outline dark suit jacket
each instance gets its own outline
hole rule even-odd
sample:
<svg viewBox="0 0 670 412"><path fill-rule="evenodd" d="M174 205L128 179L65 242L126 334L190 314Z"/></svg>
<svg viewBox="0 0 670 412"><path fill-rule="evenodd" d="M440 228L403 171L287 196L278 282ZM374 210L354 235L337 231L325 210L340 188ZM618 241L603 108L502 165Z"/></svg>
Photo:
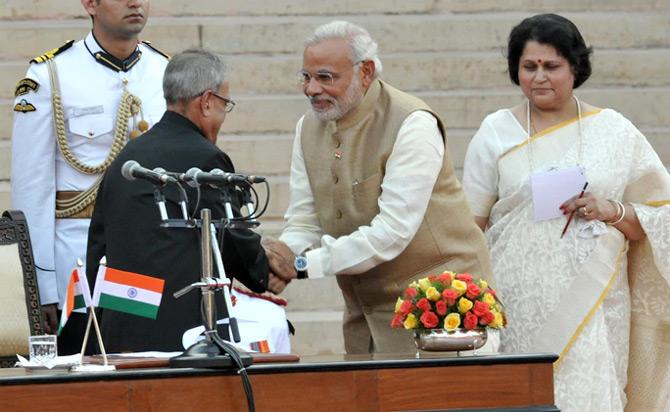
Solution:
<svg viewBox="0 0 670 412"><path fill-rule="evenodd" d="M129 142L106 172L98 193L89 231L87 258L87 275L92 288L100 259L106 255L108 267L166 279L163 296L156 321L110 310L102 310L101 325L104 343L108 352L141 351L151 350L170 351L182 350L181 337L185 330L202 324L200 312L200 289L194 290L177 300L171 295L183 287L200 279L201 269L199 230L189 229L161 228L159 211L154 201L152 184L144 180L128 181L121 174L121 167L128 160L135 160L148 169L161 167L169 171L184 172L194 166L206 171L216 168L233 173L234 168L228 156L204 137L193 123L175 112L167 111L161 120L148 132ZM237 229L225 231L222 256L227 275L235 277L252 290L261 292L266 289L268 278L268 262L260 243L260 236L249 230ZM200 202L195 216L200 218L200 208L211 208L213 219L225 217L218 191L202 185ZM174 219L182 216L178 205L179 195L176 186L171 184L164 188L168 216ZM187 186L191 214L196 204L196 190ZM222 297L220 292L217 297L220 316Z"/></svg>

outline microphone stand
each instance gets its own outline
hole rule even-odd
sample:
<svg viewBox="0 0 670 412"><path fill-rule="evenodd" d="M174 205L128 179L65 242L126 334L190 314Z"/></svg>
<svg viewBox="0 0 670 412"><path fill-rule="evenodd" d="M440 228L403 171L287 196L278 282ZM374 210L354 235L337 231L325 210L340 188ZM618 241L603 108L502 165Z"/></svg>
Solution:
<svg viewBox="0 0 670 412"><path fill-rule="evenodd" d="M252 202L251 195L251 185L242 188L243 198L243 204L246 206L248 215L249 216L249 220L253 222L256 221L254 203Z"/></svg>
<svg viewBox="0 0 670 412"><path fill-rule="evenodd" d="M161 221L167 221L168 219L165 203L165 197L163 191L163 185L154 184L154 190L153 192L154 200L159 210Z"/></svg>
<svg viewBox="0 0 670 412"><path fill-rule="evenodd" d="M246 367L252 363L252 357L245 353L240 353L231 345L223 341L218 334L216 327L214 292L223 288L226 306L231 304L228 286L230 285L230 281L224 277L215 279L212 275L212 250L215 248L212 229L214 225L211 220L211 210L202 208L201 215L201 254L202 280L187 286L174 294L176 299L196 288L201 289L204 313L205 339L197 342L189 347L184 353L170 359L170 367L184 367L227 368ZM239 342L239 333L236 322L231 318L230 327ZM222 263L217 241L216 251L217 259L217 267ZM226 307L228 313L232 313L230 307ZM224 273L220 273L223 277Z"/></svg>

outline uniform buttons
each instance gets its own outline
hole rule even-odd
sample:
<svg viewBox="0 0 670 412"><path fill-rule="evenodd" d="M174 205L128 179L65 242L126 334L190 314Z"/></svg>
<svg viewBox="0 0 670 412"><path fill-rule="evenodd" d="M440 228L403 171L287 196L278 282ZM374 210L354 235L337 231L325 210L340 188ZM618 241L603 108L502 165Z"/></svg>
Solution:
<svg viewBox="0 0 670 412"><path fill-rule="evenodd" d="M333 181L336 185L339 181L339 177L337 176L333 176Z"/></svg>
<svg viewBox="0 0 670 412"><path fill-rule="evenodd" d="M338 148L341 146L341 143L338 139L335 143L335 147Z"/></svg>
<svg viewBox="0 0 670 412"><path fill-rule="evenodd" d="M127 83L129 82L127 77L123 77L122 80L123 84L125 85L129 84Z"/></svg>
<svg viewBox="0 0 670 412"><path fill-rule="evenodd" d="M341 219L343 215L341 210L337 210L336 213L336 217L337 219Z"/></svg>
<svg viewBox="0 0 670 412"><path fill-rule="evenodd" d="M342 157L342 153L338 151L337 150L334 154L334 157L337 159L341 159Z"/></svg>
<svg viewBox="0 0 670 412"><path fill-rule="evenodd" d="M94 135L94 131L93 130L89 130L88 132L88 136L91 137L95 136Z"/></svg>

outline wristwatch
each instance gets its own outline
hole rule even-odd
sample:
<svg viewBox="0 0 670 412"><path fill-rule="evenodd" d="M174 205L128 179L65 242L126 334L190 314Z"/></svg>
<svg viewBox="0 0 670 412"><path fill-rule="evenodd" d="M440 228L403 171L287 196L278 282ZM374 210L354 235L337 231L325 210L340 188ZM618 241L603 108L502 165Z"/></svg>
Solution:
<svg viewBox="0 0 670 412"><path fill-rule="evenodd" d="M297 273L297 278L300 279L306 279L308 276L307 270L308 268L308 262L306 257L301 255L296 255L294 261L294 267Z"/></svg>

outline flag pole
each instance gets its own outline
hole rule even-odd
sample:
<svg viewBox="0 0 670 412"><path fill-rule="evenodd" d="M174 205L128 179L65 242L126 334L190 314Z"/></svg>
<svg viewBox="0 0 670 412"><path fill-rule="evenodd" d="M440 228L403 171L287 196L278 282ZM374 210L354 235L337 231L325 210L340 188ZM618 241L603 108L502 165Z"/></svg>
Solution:
<svg viewBox="0 0 670 412"><path fill-rule="evenodd" d="M87 322L87 324L83 341L80 354L80 364L83 364L83 358L86 346L88 341L89 335L92 319L94 308L90 307L92 308L88 308L89 312L89 316Z"/></svg>
<svg viewBox="0 0 670 412"><path fill-rule="evenodd" d="M82 289L86 289L82 294L89 297L85 298L89 314L80 356L80 364L72 367L72 371L85 372L91 372L110 371L116 369L114 365L109 365L107 356L104 347L100 330L95 312L96 303L94 295L99 294L99 279L97 278L93 297L91 295L85 273L81 276L84 280ZM91 323L93 323L95 330L98 342L102 352L104 365L94 364L83 364L83 358L86 346L90 335ZM104 256L100 261L100 266L98 269L98 278L100 275L100 267L106 266L106 259ZM83 268L83 262L78 260L79 269Z"/></svg>
<svg viewBox="0 0 670 412"><path fill-rule="evenodd" d="M108 360L107 356L102 339L96 315L95 314L93 309L92 312L92 317L98 341L103 357L104 362L104 366L108 366Z"/></svg>

